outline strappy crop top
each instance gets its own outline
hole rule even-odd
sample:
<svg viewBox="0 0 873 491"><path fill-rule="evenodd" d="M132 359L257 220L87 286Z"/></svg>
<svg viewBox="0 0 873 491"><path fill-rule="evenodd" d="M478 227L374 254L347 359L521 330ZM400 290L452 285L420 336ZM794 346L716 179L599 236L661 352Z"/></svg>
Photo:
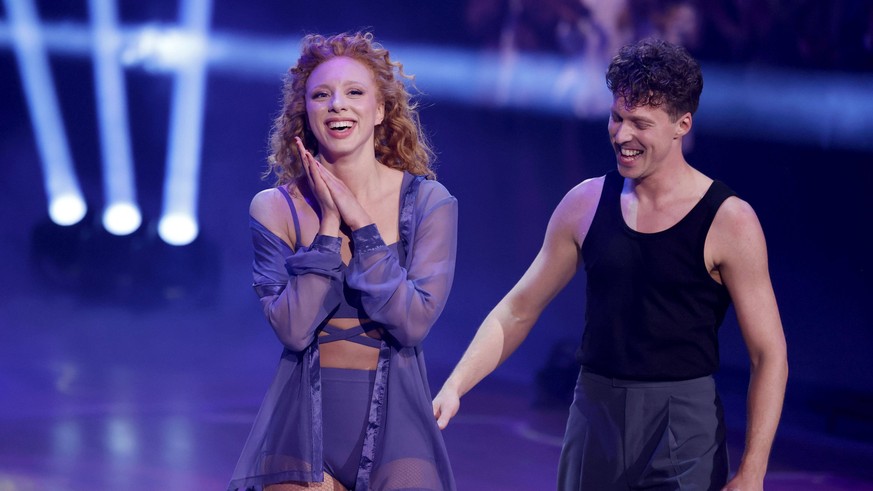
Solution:
<svg viewBox="0 0 873 491"><path fill-rule="evenodd" d="M319 344L336 341L345 340L376 348L380 347L379 339L361 335L379 327L377 323L370 322L363 308L359 291L350 288L344 282L343 287L343 295L338 306L332 314L332 318L345 318L358 319L362 321L360 325L346 329L340 328L327 324L322 329L327 335L318 337ZM301 238L301 231L298 214L289 193L282 185L278 187L285 198L289 206L292 216L295 233L295 237ZM398 246L398 242L387 245L389 249L400 258L400 262L404 262L403 250ZM340 268L343 274L348 266L343 263Z"/></svg>

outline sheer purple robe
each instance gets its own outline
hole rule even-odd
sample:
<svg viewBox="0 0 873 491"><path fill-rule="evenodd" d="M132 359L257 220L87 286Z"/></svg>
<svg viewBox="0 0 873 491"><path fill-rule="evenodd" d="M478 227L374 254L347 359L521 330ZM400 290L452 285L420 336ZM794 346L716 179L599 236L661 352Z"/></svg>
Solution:
<svg viewBox="0 0 873 491"><path fill-rule="evenodd" d="M286 481L323 481L320 365L317 335L342 299L343 283L361 292L362 305L369 318L384 328L363 451L360 461L355 491L378 490L455 490L455 485L443 439L434 420L421 343L445 306L453 278L456 255L457 231L457 201L440 183L405 174L400 195L400 258L386 245L373 224L353 232L354 253L348 267L341 262L339 238L317 236L311 245L294 250L255 220L251 220L255 254L254 267L254 287L271 326L284 346L277 372L258 413L228 489L260 489L265 485Z"/></svg>

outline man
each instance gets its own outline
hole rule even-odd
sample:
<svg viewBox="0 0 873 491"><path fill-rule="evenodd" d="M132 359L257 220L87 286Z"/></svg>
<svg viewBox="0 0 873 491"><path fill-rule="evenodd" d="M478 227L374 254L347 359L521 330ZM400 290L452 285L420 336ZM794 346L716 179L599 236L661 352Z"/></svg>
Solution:
<svg viewBox="0 0 873 491"><path fill-rule="evenodd" d="M568 420L559 467L558 488L562 490L694 489L761 490L782 407L788 370L784 334L769 274L764 235L753 209L724 186L691 167L682 154L682 139L689 133L702 88L700 67L684 48L656 40L647 40L622 48L607 70L607 84L614 96L608 128L617 161L617 170L580 183L567 194L552 214L541 250L522 278L485 318L468 349L432 403L441 429L459 411L459 398L503 362L525 339L539 315L582 265L587 273L587 323L578 356L582 366ZM723 414L712 377L718 366L717 330L731 301L750 356L751 365L745 449L736 473L729 481Z"/></svg>

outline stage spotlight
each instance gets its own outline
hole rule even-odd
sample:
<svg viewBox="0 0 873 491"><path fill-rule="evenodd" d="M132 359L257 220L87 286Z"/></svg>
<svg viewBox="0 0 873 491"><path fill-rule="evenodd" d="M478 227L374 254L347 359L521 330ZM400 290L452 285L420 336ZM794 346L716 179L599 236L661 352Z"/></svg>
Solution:
<svg viewBox="0 0 873 491"><path fill-rule="evenodd" d="M161 238L174 245L185 245L196 239L199 229L196 219L202 136L203 104L205 93L206 61L204 48L197 60L190 60L176 71L171 109L170 132L168 145L167 170L165 175L163 205L159 228ZM206 40L211 12L211 0L186 0L181 3L181 24L190 34Z"/></svg>
<svg viewBox="0 0 873 491"><path fill-rule="evenodd" d="M89 10L93 27L93 48L95 87L102 155L104 191L106 206L103 216L103 224L110 233L117 235L130 234L139 227L141 220L136 200L127 115L126 96L123 73L118 59L121 43L114 0L89 0Z"/></svg>
<svg viewBox="0 0 873 491"><path fill-rule="evenodd" d="M85 216L87 209L74 169L68 143L65 132L43 40L40 23L33 2L24 0L4 0L11 36L31 117L31 121L42 163L50 217L61 226L75 224Z"/></svg>
<svg viewBox="0 0 873 491"><path fill-rule="evenodd" d="M127 235L137 230L141 224L142 220L141 214L139 209L135 204L119 202L113 204L105 209L102 218L102 222L105 229L114 235Z"/></svg>
<svg viewBox="0 0 873 491"><path fill-rule="evenodd" d="M49 207L49 215L52 221L57 224L63 226L67 226L75 224L84 218L87 212L87 206L80 193L68 193L54 196L51 199Z"/></svg>
<svg viewBox="0 0 873 491"><path fill-rule="evenodd" d="M158 227L158 234L162 240L171 245L179 246L188 244L194 241L197 237L199 233L199 227L197 222L192 216L183 214L170 214L162 217L159 222Z"/></svg>

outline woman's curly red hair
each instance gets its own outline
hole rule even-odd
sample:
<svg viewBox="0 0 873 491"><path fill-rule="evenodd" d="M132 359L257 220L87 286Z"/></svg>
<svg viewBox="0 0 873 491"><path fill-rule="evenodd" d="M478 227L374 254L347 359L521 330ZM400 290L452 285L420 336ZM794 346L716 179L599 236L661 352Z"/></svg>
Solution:
<svg viewBox="0 0 873 491"><path fill-rule="evenodd" d="M374 40L372 33L358 32L353 34L343 33L327 37L317 34L311 34L304 37L301 43L301 55L295 66L289 69L283 81L283 106L280 114L275 118L270 136L270 155L266 175L275 174L277 186L295 182L304 176L302 162L294 141L294 137L300 137L306 148L318 154L318 143L307 122L305 91L307 79L318 65L330 59L343 56L357 60L369 68L373 74L378 90L377 99L384 104L385 113L383 121L375 129L375 153L377 160L389 167L407 171L413 174L436 178L432 168L433 152L419 122L417 103L413 101L402 79L412 80L412 76L405 74L401 63L391 60L388 50Z"/></svg>

